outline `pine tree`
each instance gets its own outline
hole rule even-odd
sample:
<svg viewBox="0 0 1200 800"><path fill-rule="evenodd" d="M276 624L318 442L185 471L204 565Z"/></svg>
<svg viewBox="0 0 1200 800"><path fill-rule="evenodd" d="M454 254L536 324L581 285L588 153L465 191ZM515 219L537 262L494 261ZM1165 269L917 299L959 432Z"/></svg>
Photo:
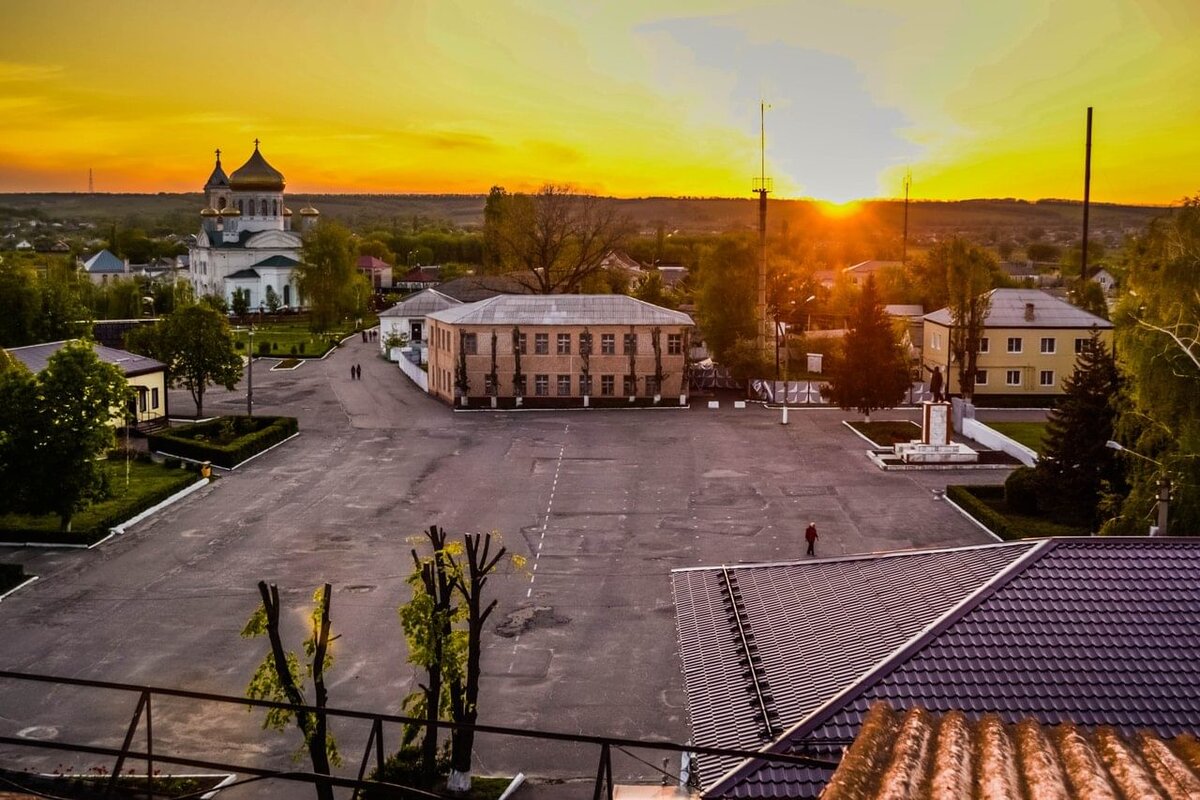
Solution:
<svg viewBox="0 0 1200 800"><path fill-rule="evenodd" d="M1073 373L1065 382L1065 392L1049 415L1043 453L1037 465L1039 505L1044 512L1064 523L1080 525L1096 525L1101 491L1121 479L1121 468L1115 453L1105 445L1112 438L1116 412L1111 400L1119 394L1121 382L1115 359L1094 328L1091 340L1078 355Z"/></svg>
<svg viewBox="0 0 1200 800"><path fill-rule="evenodd" d="M843 344L843 353L833 364L827 394L830 400L844 410L855 409L864 414L869 423L872 410L893 407L903 399L911 384L907 358L894 328L879 299L873 277L869 277L862 291Z"/></svg>

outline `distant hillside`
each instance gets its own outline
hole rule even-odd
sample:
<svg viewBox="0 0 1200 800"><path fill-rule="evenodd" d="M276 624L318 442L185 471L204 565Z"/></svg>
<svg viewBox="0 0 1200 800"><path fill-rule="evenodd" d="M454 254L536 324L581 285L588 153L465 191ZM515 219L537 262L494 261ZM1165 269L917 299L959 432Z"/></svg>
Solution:
<svg viewBox="0 0 1200 800"><path fill-rule="evenodd" d="M909 232L915 237L941 237L955 233L991 238L1023 238L1034 228L1063 237L1079 234L1082 216L1081 203L1057 200L1025 201L998 199L945 202L915 201L909 205ZM0 194L0 219L18 217L33 211L49 220L76 220L104 224L111 222L159 230L188 231L198 225L202 194ZM311 203L325 215L359 229L373 228L401 229L428 222L443 221L466 229L482 225L484 195L322 195L288 194L287 205L296 210ZM757 226L756 199L710 198L642 198L614 200L642 231L651 231L661 224L669 231L703 233ZM843 225L852 229L897 232L902 228L903 203L899 201L868 201L843 220L830 220L819 203L803 200L771 200L769 218L772 231L785 224L794 232ZM1092 230L1098 235L1114 236L1143 228L1151 218L1170 212L1164 208L1093 203L1091 211Z"/></svg>

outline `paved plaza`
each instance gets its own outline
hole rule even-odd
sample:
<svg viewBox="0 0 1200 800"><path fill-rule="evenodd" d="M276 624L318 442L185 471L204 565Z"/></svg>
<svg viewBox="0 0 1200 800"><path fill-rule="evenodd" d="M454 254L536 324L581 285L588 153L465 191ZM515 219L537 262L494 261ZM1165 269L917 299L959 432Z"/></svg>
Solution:
<svg viewBox="0 0 1200 800"><path fill-rule="evenodd" d="M287 640L299 651L312 591L325 580L334 584L335 663L330 676L330 705L398 714L401 699L416 688L396 610L407 599L413 537L433 523L452 533L497 530L510 551L528 559L522 570L508 569L488 586L499 603L485 642L481 722L576 733L685 741L689 735L668 573L674 568L804 558L803 528L813 520L819 529L818 556L993 541L931 491L951 483L993 483L1004 476L994 472L881 472L864 456L865 443L841 423L851 415L835 409L796 410L782 427L778 413L760 407L680 410L455 413L418 391L374 346L353 340L328 358L290 371L268 371L269 361L254 365L255 412L299 416L301 435L93 551L21 550L4 553L41 579L0 604L0 668L241 695L267 645L238 636L258 602L257 581L278 582L287 613ZM296 735L260 731L260 715L190 704L155 706L156 749L289 768ZM132 699L0 683L0 732L119 745L132 710ZM594 776L596 750L481 737L476 740L479 772L571 781ZM209 413L245 413L245 392L212 391L204 403ZM356 768L367 730L335 729L351 772ZM265 783L233 791L229 797L296 797L295 786ZM655 779L652 768L618 758L619 777ZM22 751L23 763L49 768L69 759ZM191 410L187 394L171 393L173 411ZM915 412L898 410L876 418L914 418ZM353 363L362 364L362 381L349 379Z"/></svg>

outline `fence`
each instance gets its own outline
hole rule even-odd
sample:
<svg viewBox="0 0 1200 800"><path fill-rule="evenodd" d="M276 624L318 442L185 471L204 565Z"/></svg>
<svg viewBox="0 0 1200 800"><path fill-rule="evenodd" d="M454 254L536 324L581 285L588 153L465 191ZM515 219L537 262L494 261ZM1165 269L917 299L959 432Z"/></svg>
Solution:
<svg viewBox="0 0 1200 800"><path fill-rule="evenodd" d="M428 375L421 367L408 358L406 354L402 354L397 363L401 371L412 380L423 391L428 393Z"/></svg>
<svg viewBox="0 0 1200 800"><path fill-rule="evenodd" d="M961 434L989 448L1002 451L1031 467L1036 465L1038 457L1035 451L1003 434L972 418L963 418Z"/></svg>

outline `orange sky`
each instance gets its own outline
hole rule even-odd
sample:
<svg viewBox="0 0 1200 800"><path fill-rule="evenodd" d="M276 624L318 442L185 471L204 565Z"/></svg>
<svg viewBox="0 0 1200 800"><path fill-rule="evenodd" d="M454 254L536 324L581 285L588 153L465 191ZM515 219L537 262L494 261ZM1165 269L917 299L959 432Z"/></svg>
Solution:
<svg viewBox="0 0 1200 800"><path fill-rule="evenodd" d="M912 169L914 198L1081 197L1085 107L1096 106L1093 200L1168 204L1200 190L1200 5L1196 0L1040 0L715 2L711 0L594 3L587 0L264 1L248 3L47 0L5 6L0 44L0 191L84 191L92 167L98 191L196 191L208 175L214 147L222 147L230 171L249 157L255 137L295 192L484 192L495 183L517 191L553 181L613 195L747 196L758 167L758 103L767 99L767 168L781 197L809 196L833 200L900 195L903 170Z"/></svg>

